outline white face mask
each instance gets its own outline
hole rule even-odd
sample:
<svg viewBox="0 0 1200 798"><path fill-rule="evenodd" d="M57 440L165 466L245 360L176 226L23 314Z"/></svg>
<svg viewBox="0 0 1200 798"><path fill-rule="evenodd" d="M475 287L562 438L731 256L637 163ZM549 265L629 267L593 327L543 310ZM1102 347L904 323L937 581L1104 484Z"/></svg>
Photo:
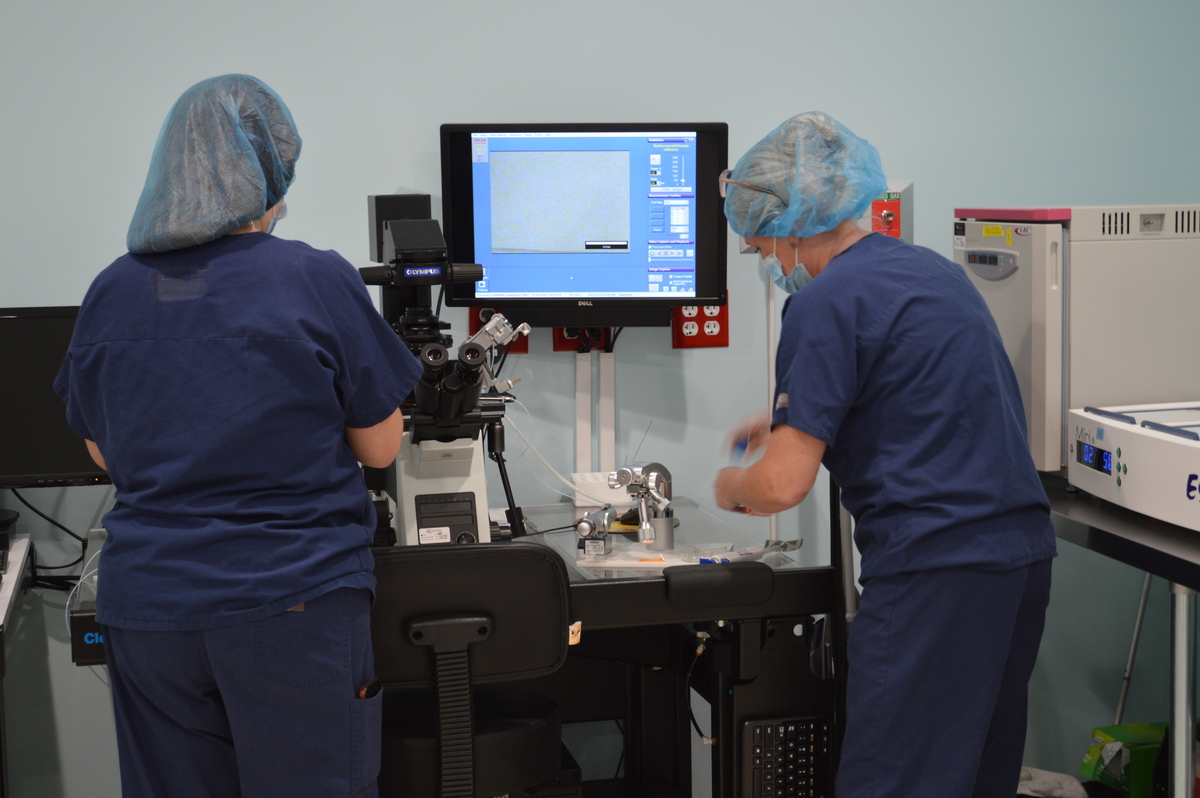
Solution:
<svg viewBox="0 0 1200 798"><path fill-rule="evenodd" d="M803 263L797 263L790 275L784 274L781 262L775 253L762 256L762 264L773 282L781 289L790 294L800 290L813 278Z"/></svg>

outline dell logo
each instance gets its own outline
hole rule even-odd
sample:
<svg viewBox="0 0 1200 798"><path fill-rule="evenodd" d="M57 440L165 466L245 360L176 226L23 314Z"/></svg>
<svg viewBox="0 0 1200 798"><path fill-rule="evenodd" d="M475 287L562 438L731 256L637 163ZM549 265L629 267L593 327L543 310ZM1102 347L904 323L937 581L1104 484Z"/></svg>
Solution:
<svg viewBox="0 0 1200 798"><path fill-rule="evenodd" d="M1197 498L1198 490L1198 474L1190 474L1187 479L1185 492L1188 500L1194 500Z"/></svg>
<svg viewBox="0 0 1200 798"><path fill-rule="evenodd" d="M578 305L581 306L592 306L593 304L591 301L587 300L578 300Z"/></svg>
<svg viewBox="0 0 1200 798"><path fill-rule="evenodd" d="M83 642L88 645L103 644L104 640L103 635L99 633L90 632L83 635Z"/></svg>

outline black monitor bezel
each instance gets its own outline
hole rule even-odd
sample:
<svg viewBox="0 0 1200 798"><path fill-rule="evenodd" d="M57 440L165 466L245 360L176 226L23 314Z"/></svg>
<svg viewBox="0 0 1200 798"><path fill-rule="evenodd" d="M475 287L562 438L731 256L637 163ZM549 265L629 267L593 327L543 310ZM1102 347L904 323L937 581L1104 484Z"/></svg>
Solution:
<svg viewBox="0 0 1200 798"><path fill-rule="evenodd" d="M498 307L513 324L526 322L536 327L574 327L669 326L674 307L689 305L725 305L727 293L727 228L716 177L728 164L728 124L715 122L699 123L692 122L604 123L554 123L442 124L440 131L442 179L442 226L451 262L475 263L473 224L474 218L470 134L477 132L513 133L530 132L626 132L697 131L697 175L712 175L711 181L703 178L697 181L697 296L681 298L668 295L631 299L600 299L574 300L569 298L511 299L477 298L474 283L450 285L446 292L446 305L457 307Z"/></svg>
<svg viewBox="0 0 1200 798"><path fill-rule="evenodd" d="M5 459L0 458L0 488L63 487L111 484L106 471L97 465L90 469L80 470L59 469L51 472L23 471L16 469L7 474L8 465ZM30 307L0 308L0 323L9 318L77 318L79 306L41 306ZM14 386L19 386L23 375L7 375L5 380L10 386L4 390L15 390ZM0 423L25 423L24 419L0 418ZM60 404L50 412L57 410L62 413L62 424L66 426L65 408ZM80 449L86 455L85 442L77 438Z"/></svg>

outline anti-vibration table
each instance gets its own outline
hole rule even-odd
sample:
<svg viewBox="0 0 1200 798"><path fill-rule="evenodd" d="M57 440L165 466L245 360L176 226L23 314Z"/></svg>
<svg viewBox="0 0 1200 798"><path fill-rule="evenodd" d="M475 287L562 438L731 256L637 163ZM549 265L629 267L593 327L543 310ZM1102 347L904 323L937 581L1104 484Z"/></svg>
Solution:
<svg viewBox="0 0 1200 798"><path fill-rule="evenodd" d="M819 740L808 770L794 777L807 785L800 795L828 796L839 740L844 647L837 642L840 580L835 566L801 567L794 551L749 564L674 564L695 547L729 543L733 549L764 544L689 499L673 501L679 524L675 531L675 550L661 564L635 561L659 556L632 537L618 536L612 557L578 560L577 536L571 531L532 536L557 550L569 566L573 616L582 623L582 641L547 687L564 709L564 722L619 719L625 726L624 778L585 783L585 796L691 796L691 754L694 731L689 714L690 686L710 703L710 718L698 718L713 739L712 794L715 798L760 795L786 795L788 774L766 775L771 760L758 736L797 721L817 730ZM543 530L571 524L580 514L570 504L525 508L526 514ZM706 649L698 657L695 652L702 639Z"/></svg>

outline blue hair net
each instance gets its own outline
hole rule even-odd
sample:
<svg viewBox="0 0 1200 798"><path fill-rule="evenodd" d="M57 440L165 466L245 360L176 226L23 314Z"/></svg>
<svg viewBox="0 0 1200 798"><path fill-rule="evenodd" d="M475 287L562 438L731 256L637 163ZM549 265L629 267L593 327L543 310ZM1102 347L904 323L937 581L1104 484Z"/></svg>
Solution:
<svg viewBox="0 0 1200 798"><path fill-rule="evenodd" d="M147 178L127 235L128 250L141 254L179 249L211 241L261 217L284 197L292 180L301 142L290 112L278 94L254 77L235 74L206 79L187 90L170 110L156 143Z"/></svg>
<svg viewBox="0 0 1200 798"><path fill-rule="evenodd" d="M733 170L732 180L776 192L777 196L730 184L726 185L725 214L733 230L741 236L785 237L791 235L807 237L831 230L846 218L858 218L887 187L878 152L872 145L826 114L818 111L796 115L783 123L744 154Z"/></svg>

